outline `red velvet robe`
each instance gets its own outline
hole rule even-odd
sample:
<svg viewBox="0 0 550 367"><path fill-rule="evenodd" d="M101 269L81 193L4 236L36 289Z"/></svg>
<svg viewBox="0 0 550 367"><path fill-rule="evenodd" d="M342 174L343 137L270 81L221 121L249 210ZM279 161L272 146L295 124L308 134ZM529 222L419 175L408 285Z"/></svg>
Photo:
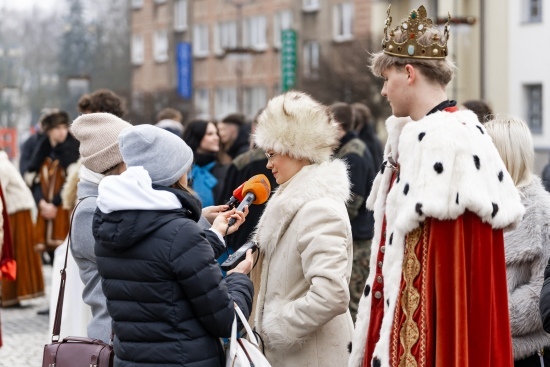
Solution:
<svg viewBox="0 0 550 367"><path fill-rule="evenodd" d="M513 366L511 335L509 322L503 235L502 230L494 230L470 211L455 220L442 221L430 218L417 230L407 236L407 245L404 262L400 296L394 317L394 325L391 340L390 354L392 366L425 366L429 367L450 366L480 367L493 366ZM372 304L371 319L364 362L364 366L370 366L374 346L378 340L384 306L376 307L378 303L383 303L383 297ZM415 297L412 288L417 289L420 297L418 306L414 308L412 320L407 323L407 316L402 305L404 298L411 299ZM404 363L405 349L404 345L410 347L410 354L416 363ZM412 268L412 287L407 288L407 268ZM414 269L409 260L415 258L419 261L418 274ZM383 254L379 254L379 258L383 259Z"/></svg>
<svg viewBox="0 0 550 367"><path fill-rule="evenodd" d="M0 186L0 201L2 204L2 209L0 214L3 219L3 233L4 231L3 242L1 247L0 266L0 279L5 278L11 280L15 280L16 274L16 264L13 258L13 250L11 238L11 232L9 222L9 217L7 211L3 192L1 184ZM0 348L2 345L2 338L1 327L0 329Z"/></svg>
<svg viewBox="0 0 550 367"><path fill-rule="evenodd" d="M502 229L494 229L469 210L454 220L439 220L428 217L422 225L408 234L406 240L399 296L393 319L390 346L390 363L392 367L497 367L513 367L512 341L509 319L503 233ZM380 362L376 360L371 364L375 347L379 340L384 312L384 281L382 270L386 240L386 221L384 216L378 254L375 278L371 291L372 297L370 320L363 363L363 367L380 367ZM395 173L391 180L390 189L395 179ZM453 108L449 112L457 111Z"/></svg>

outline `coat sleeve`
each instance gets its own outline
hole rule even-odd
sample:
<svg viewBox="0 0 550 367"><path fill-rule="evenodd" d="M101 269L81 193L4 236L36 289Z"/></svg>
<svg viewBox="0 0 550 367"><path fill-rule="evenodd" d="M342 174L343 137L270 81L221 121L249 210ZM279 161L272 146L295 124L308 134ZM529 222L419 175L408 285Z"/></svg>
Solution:
<svg viewBox="0 0 550 367"><path fill-rule="evenodd" d="M542 289L540 296L540 303L539 303L541 319L542 319L543 325L544 330L548 333L550 333L550 258L545 270L544 277L544 281Z"/></svg>
<svg viewBox="0 0 550 367"><path fill-rule="evenodd" d="M95 198L88 198L81 202L77 208L73 218L71 234L71 252L76 259L83 258L96 263L96 259L94 247L95 247L95 241L93 233L93 220L95 209L96 209Z"/></svg>
<svg viewBox="0 0 550 367"><path fill-rule="evenodd" d="M531 264L531 275L529 281L521 286L513 290L509 295L509 302L510 324L512 336L516 336L528 334L539 331L542 327L539 315L539 298L544 279L544 269L545 261L539 258L535 258Z"/></svg>
<svg viewBox="0 0 550 367"><path fill-rule="evenodd" d="M350 220L355 219L359 213L360 208L364 204L367 197L370 192L370 187L372 183L369 185L368 181L370 173L367 161L363 158L356 154L349 154L343 157L348 164L350 176L350 182L352 183L351 192L351 199L347 204L348 213Z"/></svg>
<svg viewBox="0 0 550 367"><path fill-rule="evenodd" d="M214 253L211 245L207 240L204 233L196 224L189 221L182 226L174 240L170 257L171 265L180 285L190 302L199 321L208 332L217 337L229 337L231 333L231 327L235 316L233 299L237 300L238 305L243 307L243 312L250 309L243 300L249 299L251 304L253 290L251 281L245 276L229 280L227 284L223 278L219 266L214 257Z"/></svg>
<svg viewBox="0 0 550 367"><path fill-rule="evenodd" d="M350 297L348 285L351 271L351 255L349 226L349 219L338 213L333 209L319 203L312 203L303 207L298 214L297 237L297 250L300 254L303 274L305 279L309 284L309 289L303 296L288 303L276 299L265 306L262 329L266 336L271 347L275 349L286 349L305 342L309 336L337 316L346 312L348 308Z"/></svg>

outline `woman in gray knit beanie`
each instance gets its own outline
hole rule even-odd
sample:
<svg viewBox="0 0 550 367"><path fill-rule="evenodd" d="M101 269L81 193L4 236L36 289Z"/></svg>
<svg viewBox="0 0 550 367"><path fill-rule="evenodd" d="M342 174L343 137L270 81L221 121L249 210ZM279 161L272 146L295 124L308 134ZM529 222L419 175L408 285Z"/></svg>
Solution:
<svg viewBox="0 0 550 367"><path fill-rule="evenodd" d="M235 313L234 306L235 301L247 316L250 312L253 292L252 283L246 274L252 269L252 255L249 250L245 259L223 279L205 232L226 232L230 217L237 219L237 226L245 219L243 213L236 214L234 209L218 216L213 224L213 231L203 231L197 223L201 215L200 200L187 189L187 174L193 161L191 149L181 138L160 128L149 125L140 125L122 131L119 137L119 144L127 169L123 174L104 178L99 186L98 209L93 218L93 232L96 239L95 253L109 312L113 319L115 365L123 367L139 364L162 366L224 366L224 353L218 338L230 336Z"/></svg>

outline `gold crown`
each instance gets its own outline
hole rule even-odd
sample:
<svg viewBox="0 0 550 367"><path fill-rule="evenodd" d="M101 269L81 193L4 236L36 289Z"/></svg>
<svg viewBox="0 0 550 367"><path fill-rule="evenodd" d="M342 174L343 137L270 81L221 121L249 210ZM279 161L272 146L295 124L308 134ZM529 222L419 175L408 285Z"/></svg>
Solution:
<svg viewBox="0 0 550 367"><path fill-rule="evenodd" d="M390 55L405 58L430 59L445 59L448 53L447 46L447 42L449 38L449 25L451 17L449 12L447 23L445 24L443 40L440 39L438 35L434 36L430 45L426 46L418 44L417 39L424 34L426 30L433 27L433 20L427 17L427 12L424 6L421 6L417 9L413 9L410 13L408 19L402 21L402 23L388 33L388 29L391 25L392 19L390 15L391 3L387 11L387 17L384 29L384 37L382 41L383 53ZM406 39L402 42L398 42L393 39L397 30L407 35Z"/></svg>

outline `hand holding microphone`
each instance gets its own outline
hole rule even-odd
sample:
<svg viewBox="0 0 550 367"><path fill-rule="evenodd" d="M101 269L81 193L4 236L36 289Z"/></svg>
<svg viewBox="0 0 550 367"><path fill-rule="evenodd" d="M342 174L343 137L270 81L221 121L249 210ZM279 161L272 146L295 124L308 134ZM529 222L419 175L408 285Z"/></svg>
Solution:
<svg viewBox="0 0 550 367"><path fill-rule="evenodd" d="M238 188L237 187L236 192L242 185L242 193L243 197L240 204L237 208L237 212L243 211L243 209L251 204L262 204L266 202L270 196L271 190L270 182L265 175L261 174L260 175L256 175L251 178ZM235 218L231 218L228 223L229 227L233 226L237 220ZM234 193L235 196L235 190Z"/></svg>
<svg viewBox="0 0 550 367"><path fill-rule="evenodd" d="M248 214L248 208L246 207L243 211L239 211L235 208L225 212L219 213L212 224L212 228L214 229L223 236L235 232L245 220L245 218ZM228 227L229 221L233 221L237 224L231 227Z"/></svg>

